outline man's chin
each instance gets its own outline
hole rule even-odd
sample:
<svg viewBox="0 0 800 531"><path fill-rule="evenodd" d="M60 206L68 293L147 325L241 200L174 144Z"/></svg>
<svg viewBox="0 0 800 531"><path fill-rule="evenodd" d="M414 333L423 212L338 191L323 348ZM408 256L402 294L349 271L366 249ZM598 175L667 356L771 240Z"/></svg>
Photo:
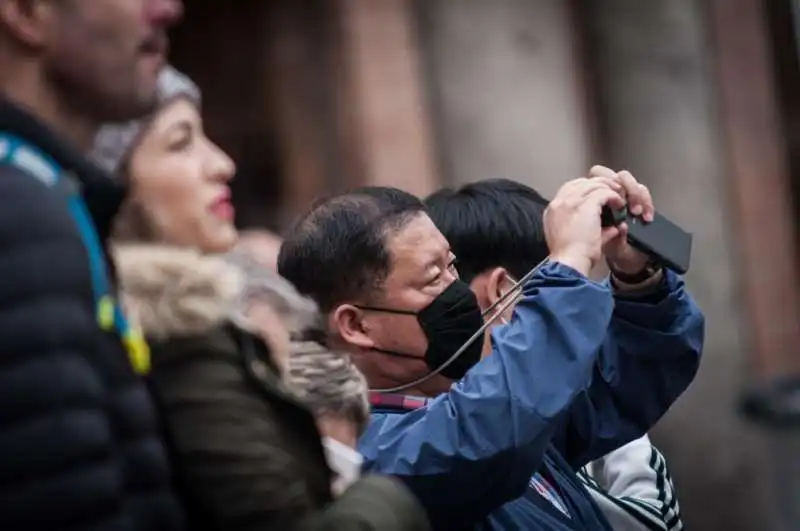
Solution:
<svg viewBox="0 0 800 531"><path fill-rule="evenodd" d="M93 121L99 125L110 124L123 124L144 118L152 114L155 108L155 104L147 105L121 105L118 103L109 103L104 106L96 105L86 110L86 114L93 117Z"/></svg>
<svg viewBox="0 0 800 531"><path fill-rule="evenodd" d="M130 98L125 101L120 101L115 107L118 115L115 119L110 121L122 122L140 119L155 112L158 105L157 91L153 90L144 94L140 94L135 97ZM113 108L110 112L114 112Z"/></svg>
<svg viewBox="0 0 800 531"><path fill-rule="evenodd" d="M121 123L141 119L156 111L158 104L158 95L155 84L144 87L126 94L112 94L98 95L94 100L93 112L101 123ZM105 101L105 105L97 104Z"/></svg>
<svg viewBox="0 0 800 531"><path fill-rule="evenodd" d="M119 90L121 83L103 84L93 82L88 78L80 79L75 76L63 75L60 71L56 71L52 74L54 83L57 87L57 93L64 103L82 116L90 117L99 124L110 123L122 123L142 118L152 113L156 109L158 101L157 86L155 82L149 83L145 86L141 84L135 88L131 87L126 90Z"/></svg>

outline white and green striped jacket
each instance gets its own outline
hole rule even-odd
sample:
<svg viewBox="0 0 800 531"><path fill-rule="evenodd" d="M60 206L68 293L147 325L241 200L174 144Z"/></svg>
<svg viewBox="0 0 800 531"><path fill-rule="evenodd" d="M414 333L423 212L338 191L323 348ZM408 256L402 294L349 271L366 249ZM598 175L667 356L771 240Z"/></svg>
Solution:
<svg viewBox="0 0 800 531"><path fill-rule="evenodd" d="M589 464L579 475L586 485L588 490L601 509L615 531L682 531L683 525L672 479L669 474L664 457L651 443L646 436L624 446L600 459Z"/></svg>

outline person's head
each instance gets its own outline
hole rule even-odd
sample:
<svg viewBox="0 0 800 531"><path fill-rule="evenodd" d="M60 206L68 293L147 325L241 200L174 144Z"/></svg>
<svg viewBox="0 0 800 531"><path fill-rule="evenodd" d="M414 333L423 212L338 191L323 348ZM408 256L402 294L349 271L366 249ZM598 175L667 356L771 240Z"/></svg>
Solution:
<svg viewBox="0 0 800 531"><path fill-rule="evenodd" d="M327 317L331 346L349 352L373 388L407 384L441 366L482 324L482 318L473 294L458 278L449 244L427 215L421 200L401 190L385 187L367 187L316 202L286 236L278 258L278 272L291 281L300 292L313 298ZM463 375L480 356L480 344L474 346L445 370L413 389L427 395L438 394Z"/></svg>
<svg viewBox="0 0 800 531"><path fill-rule="evenodd" d="M484 311L494 304L525 274L549 255L543 227L543 215L548 203L536 190L517 182L505 179L492 179L466 185L456 190L447 188L434 193L425 200L430 217L449 242L453 251L459 258L458 268L462 279L469 283ZM510 309L501 319L509 319Z"/></svg>
<svg viewBox="0 0 800 531"><path fill-rule="evenodd" d="M270 231L262 229L249 229L240 231L238 240L237 247L247 253L264 266L269 268L273 271L277 272L277 260L282 241L280 237Z"/></svg>
<svg viewBox="0 0 800 531"><path fill-rule="evenodd" d="M156 101L156 79L164 63L168 46L167 29L182 17L183 3L178 0L0 0L0 69L3 75L3 86L22 99L49 99L35 103L53 108L69 109L70 116L91 121L96 125L106 121L120 121L132 119L151 111Z"/></svg>
<svg viewBox="0 0 800 531"><path fill-rule="evenodd" d="M120 240L153 242L197 249L209 253L226 252L236 243L236 232L229 184L235 172L235 166L229 157L205 135L199 109L200 93L192 81L168 66L160 72L158 89L159 104L154 113L144 119L118 124L105 124L97 134L91 155L93 160L117 178L126 181L130 187L129 195L118 219L115 236Z"/></svg>
<svg viewBox="0 0 800 531"><path fill-rule="evenodd" d="M306 337L310 330L318 330L320 326L320 318L317 306L313 301L300 295L291 283L260 263L246 252L239 250L225 255L226 261L236 267L242 276L242 290L233 310L233 321L243 327L259 335L270 348L273 361L282 372L286 371L288 359L291 351L290 343L293 338Z"/></svg>
<svg viewBox="0 0 800 531"><path fill-rule="evenodd" d="M367 426L370 413L367 384L364 377L351 361L348 354L335 352L313 341L292 342L285 380L288 386L306 403L313 413L322 434L355 449L357 440Z"/></svg>

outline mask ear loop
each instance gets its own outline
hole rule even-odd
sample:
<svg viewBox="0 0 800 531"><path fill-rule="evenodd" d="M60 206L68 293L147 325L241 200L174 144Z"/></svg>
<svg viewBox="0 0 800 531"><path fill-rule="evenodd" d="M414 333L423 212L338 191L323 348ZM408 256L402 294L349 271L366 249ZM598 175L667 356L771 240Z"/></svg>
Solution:
<svg viewBox="0 0 800 531"><path fill-rule="evenodd" d="M512 282L512 287L500 294L499 300L492 304L491 308L486 310L482 314L485 321L486 319L493 321L499 320L500 323L505 325L509 324L509 320L505 318L502 308L492 315L491 310L497 307L498 302L504 301L508 297L512 297L517 303L521 297L514 295L508 295L511 293L521 294L522 290L516 280Z"/></svg>
<svg viewBox="0 0 800 531"><path fill-rule="evenodd" d="M371 392L384 393L395 393L421 384L439 374L458 359L476 340L483 337L487 329L494 324L495 320L521 299L522 295L522 287L530 280L539 269L549 261L549 256L534 267L514 284L510 289L488 308L482 314L485 320L484 324L449 358L437 368L422 376L410 382L392 387L370 389ZM498 311L486 319L498 306Z"/></svg>
<svg viewBox="0 0 800 531"><path fill-rule="evenodd" d="M504 293L501 297L485 310L482 314L484 318L490 317L491 319L495 318L490 316L502 314L510 305L506 304L498 311L494 312L495 309L510 297L514 296L515 302L518 302L521 297L522 289L527 282L536 272L540 268L548 262L550 257L548 256L517 281L512 284L511 288Z"/></svg>

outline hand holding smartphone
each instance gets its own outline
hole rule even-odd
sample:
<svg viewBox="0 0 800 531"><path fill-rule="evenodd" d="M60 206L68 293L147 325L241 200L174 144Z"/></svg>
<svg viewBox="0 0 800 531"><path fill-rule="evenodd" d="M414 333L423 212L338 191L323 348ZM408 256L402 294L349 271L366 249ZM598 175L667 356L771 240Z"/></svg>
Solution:
<svg viewBox="0 0 800 531"><path fill-rule="evenodd" d="M627 209L612 211L609 207L604 207L602 217L602 226L618 225L624 221L628 227L628 241L633 247L646 254L656 261L680 274L685 274L690 267L692 246L693 239L692 235L657 212L652 222L646 223L640 217L631 215Z"/></svg>

